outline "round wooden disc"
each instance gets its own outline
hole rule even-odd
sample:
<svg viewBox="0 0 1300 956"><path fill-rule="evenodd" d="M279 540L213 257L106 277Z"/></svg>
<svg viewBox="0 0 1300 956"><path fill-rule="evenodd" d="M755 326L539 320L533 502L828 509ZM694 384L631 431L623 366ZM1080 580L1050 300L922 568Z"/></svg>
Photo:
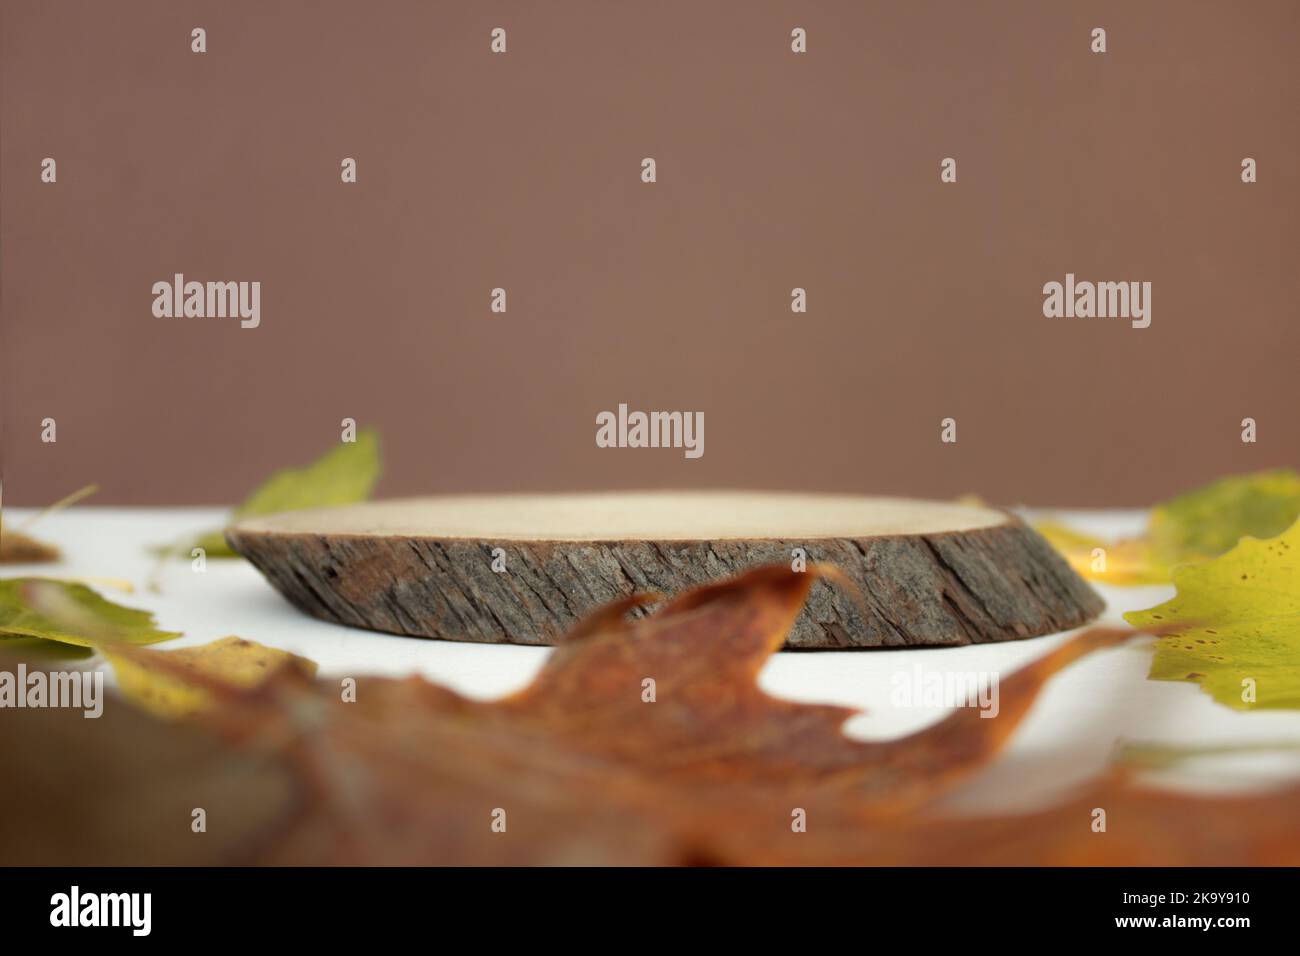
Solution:
<svg viewBox="0 0 1300 956"><path fill-rule="evenodd" d="M306 510L246 520L227 530L227 539L294 604L311 615L353 626L410 635L470 641L550 644L584 615L610 600L641 590L670 594L762 564L825 561L836 564L859 586L866 608L842 588L819 582L788 639L787 647L824 648L966 644L1024 638L1077 627L1100 612L1103 603L1036 532L1006 512L963 504L851 496L721 491L456 496L368 503L332 509Z"/></svg>

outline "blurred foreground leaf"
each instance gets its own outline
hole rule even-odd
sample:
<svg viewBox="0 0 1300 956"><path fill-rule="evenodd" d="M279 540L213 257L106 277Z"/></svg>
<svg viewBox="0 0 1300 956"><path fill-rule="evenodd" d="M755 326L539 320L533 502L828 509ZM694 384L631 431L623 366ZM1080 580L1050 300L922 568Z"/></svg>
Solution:
<svg viewBox="0 0 1300 956"><path fill-rule="evenodd" d="M1176 745L1146 742L1125 742L1116 753L1116 763L1146 769L1165 769L1208 758L1237 758L1259 754L1300 753L1300 740L1279 740L1271 741L1232 742L1202 745Z"/></svg>
<svg viewBox="0 0 1300 956"><path fill-rule="evenodd" d="M195 677L210 677L242 691L255 688L282 667L295 666L308 676L315 675L316 663L287 652L233 636L229 636L204 645L167 651L106 652L105 656L114 667L122 694L141 708L157 716L170 719L190 716L212 705L214 696L204 685L195 682Z"/></svg>
<svg viewBox="0 0 1300 956"><path fill-rule="evenodd" d="M678 595L647 617L626 618L637 599L618 601L587 618L555 648L530 686L496 701L475 700L419 678L313 679L294 663L258 667L256 648L238 653L234 681L216 676L228 665L216 648L177 667L177 654L127 649L126 656L222 699L184 721L166 721L110 700L100 721L62 710L14 710L12 731L0 735L0 761L12 781L0 790L0 818L25 821L0 846L0 862L55 865L176 863L350 864L946 864L1256 865L1300 863L1300 787L1248 798L1196 798L1144 788L1121 771L1109 772L1055 806L1038 812L979 817L946 813L936 801L957 791L1004 747L1051 676L1081 657L1125 642L1132 630L1096 628L1045 651L1037 661L1001 677L996 717L968 706L903 739L864 742L841 733L851 709L772 698L758 687L757 675L785 638L823 566L800 573L776 565ZM198 805L222 822L198 840L183 825ZM1096 807L1107 808L1107 830L1093 831ZM250 664L271 674L246 688ZM97 813L77 812L94 792Z"/></svg>

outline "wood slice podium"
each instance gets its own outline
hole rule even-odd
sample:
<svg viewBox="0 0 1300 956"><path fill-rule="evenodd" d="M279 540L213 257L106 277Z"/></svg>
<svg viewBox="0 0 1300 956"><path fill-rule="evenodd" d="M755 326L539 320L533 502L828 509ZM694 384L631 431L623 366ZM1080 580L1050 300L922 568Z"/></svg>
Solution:
<svg viewBox="0 0 1300 956"><path fill-rule="evenodd" d="M859 599L835 584L819 581L787 641L787 648L853 648L962 645L1027 638L1081 626L1104 608L1101 599L1035 531L1007 512L964 504L834 495L713 491L527 495L472 495L375 502L337 508L297 511L243 521L226 530L227 540L293 604L312 616L346 625L399 634L462 641L547 645L600 605L639 590L670 594L763 564L825 561L837 565L861 590Z"/></svg>

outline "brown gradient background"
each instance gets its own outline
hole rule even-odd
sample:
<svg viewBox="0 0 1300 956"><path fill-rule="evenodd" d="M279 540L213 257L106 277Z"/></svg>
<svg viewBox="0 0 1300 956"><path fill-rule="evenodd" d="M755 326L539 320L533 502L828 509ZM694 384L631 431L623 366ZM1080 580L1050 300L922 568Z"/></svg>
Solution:
<svg viewBox="0 0 1300 956"><path fill-rule="evenodd" d="M337 441L341 417L380 427L386 444L385 496L439 491L740 485L946 496L973 490L999 502L1140 505L1226 473L1298 462L1297 413L1300 3L1000 3L236 2L1 2L3 463L7 503L41 504L97 480L102 504L233 503L276 467L306 462ZM262 327L243 331L234 320L154 319L150 285L179 271L191 279L262 281ZM1070 270L1085 280L1151 280L1154 324L1043 318L1041 286ZM595 414L617 407L706 412L706 454L595 448ZM489 30L508 28L509 53L489 54ZM957 417L959 443L940 444L939 420ZM1109 53L1089 53L1091 27L1108 29ZM809 30L809 54L789 52L792 27ZM1239 442L1242 417L1259 420L1259 444ZM492 287L508 289L508 314L488 312ZM1240 183L1241 157L1258 159L1260 182ZM189 52L191 27L207 27L208 53ZM356 157L360 183L342 185L339 162ZM657 158L659 183L638 181L643 156ZM789 312L793 286L808 289L809 313ZM939 162L956 157L959 183L940 184ZM39 442L43 417L58 419L58 444ZM44 156L58 160L58 184L38 181Z"/></svg>

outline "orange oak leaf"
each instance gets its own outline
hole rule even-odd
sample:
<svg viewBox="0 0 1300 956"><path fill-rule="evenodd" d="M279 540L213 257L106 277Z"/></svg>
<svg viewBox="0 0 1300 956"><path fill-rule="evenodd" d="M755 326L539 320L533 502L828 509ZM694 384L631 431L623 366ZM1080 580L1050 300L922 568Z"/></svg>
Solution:
<svg viewBox="0 0 1300 956"><path fill-rule="evenodd" d="M704 864L1296 862L1300 837L1287 794L1214 801L1146 791L1117 772L1076 799L1040 813L996 818L961 818L941 813L934 804L992 758L1013 733L1047 679L1078 657L1129 639L1133 631L1099 628L1082 633L1001 681L999 715L989 720L966 708L908 737L883 743L853 741L841 732L850 709L779 700L758 689L758 671L783 642L814 580L835 571L820 566L798 574L783 566L764 568L680 595L647 617L627 619L633 598L597 611L559 644L528 688L496 701L476 701L418 678L313 679L301 662L290 661L253 687L231 685L158 652L136 647L115 648L139 675L154 667L170 681L195 680L212 703L185 720L167 722L113 700L97 722L66 711L24 710L0 737L0 760L17 784L0 789L0 819L24 819L23 832L0 844L0 863L538 864ZM187 839L193 807L220 814L223 823L200 840ZM1097 807L1107 810L1106 830L1090 827Z"/></svg>

